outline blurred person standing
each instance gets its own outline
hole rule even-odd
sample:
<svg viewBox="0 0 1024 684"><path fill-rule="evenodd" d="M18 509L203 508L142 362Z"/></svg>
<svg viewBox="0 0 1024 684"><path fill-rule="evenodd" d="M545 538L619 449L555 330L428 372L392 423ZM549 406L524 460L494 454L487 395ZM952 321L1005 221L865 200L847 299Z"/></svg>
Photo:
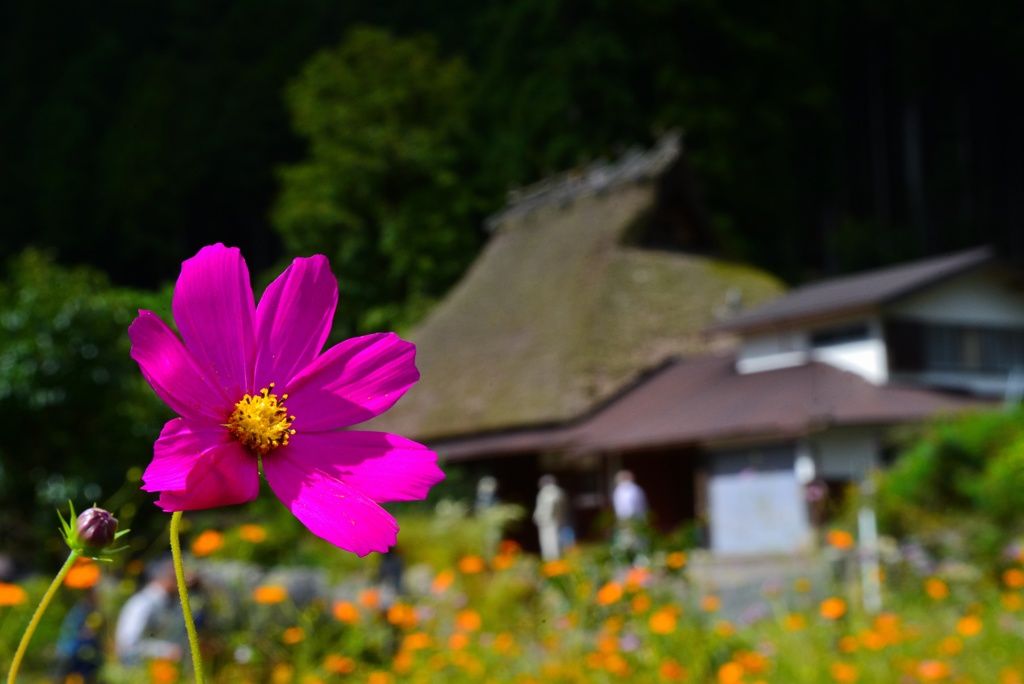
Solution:
<svg viewBox="0 0 1024 684"><path fill-rule="evenodd" d="M626 470L617 472L615 479L616 484L612 496L617 525L613 546L631 562L642 561L647 550L647 540L643 529L646 523L648 508L646 496L642 488L635 482L633 472Z"/></svg>
<svg viewBox="0 0 1024 684"><path fill-rule="evenodd" d="M541 477L538 484L539 490L533 515L533 519L538 528L542 559L546 561L558 560L561 556L561 529L566 526L568 517L568 501L565 491L558 485L555 477L549 474Z"/></svg>
<svg viewBox="0 0 1024 684"><path fill-rule="evenodd" d="M121 609L115 630L115 648L117 656L123 664L132 666L141 664L150 659L158 659L181 663L186 660L184 656L189 648L186 629L178 601L177 583L172 559L168 557L153 564L148 571L148 580L144 587L129 598Z"/></svg>

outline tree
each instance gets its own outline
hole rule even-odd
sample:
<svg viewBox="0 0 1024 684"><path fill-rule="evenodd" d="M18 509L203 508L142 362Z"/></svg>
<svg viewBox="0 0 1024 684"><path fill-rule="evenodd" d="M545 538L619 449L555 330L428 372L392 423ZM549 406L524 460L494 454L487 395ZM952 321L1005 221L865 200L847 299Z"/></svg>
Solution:
<svg viewBox="0 0 1024 684"><path fill-rule="evenodd" d="M138 489L139 476L152 457L154 441L169 414L147 386L129 352L128 327L140 307L163 311L169 309L169 296L148 294L112 287L104 275L88 267L63 268L44 253L29 249L9 264L9 277L0 283L0 330L4 341L0 351L0 411L5 423L4 438L0 441L0 547L21 557L39 553L41 540L55 538L57 506L64 509L71 498L82 508L95 501L124 518L122 524L143 532L131 519L136 511L153 520L157 510ZM124 486L123 495L110 498Z"/></svg>
<svg viewBox="0 0 1024 684"><path fill-rule="evenodd" d="M338 47L315 54L286 90L294 129L309 142L306 160L281 169L282 192L272 214L273 224L291 254L326 253L339 277L341 304L334 330L342 334L406 325L416 319L435 298L440 297L462 272L480 243L477 228L483 192L466 152L471 143L466 87L470 75L460 60L441 58L433 41L425 37L398 39L379 29L353 28Z"/></svg>

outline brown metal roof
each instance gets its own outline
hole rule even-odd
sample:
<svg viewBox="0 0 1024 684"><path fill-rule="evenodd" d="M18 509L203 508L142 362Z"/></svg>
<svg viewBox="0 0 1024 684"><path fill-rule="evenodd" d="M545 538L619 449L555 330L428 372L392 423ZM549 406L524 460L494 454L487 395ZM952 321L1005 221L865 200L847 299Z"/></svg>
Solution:
<svg viewBox="0 0 1024 684"><path fill-rule="evenodd" d="M710 332L736 332L775 327L815 318L838 315L871 309L912 293L922 288L961 273L991 260L993 255L990 248L983 247L943 256L833 279L800 287L765 305L710 327Z"/></svg>
<svg viewBox="0 0 1024 684"><path fill-rule="evenodd" d="M492 434L433 444L444 458L455 460L556 450L580 452L625 451L711 443L739 439L770 439L791 438L830 426L857 425L886 425L920 421L939 413L960 411L986 405L978 400L933 390L895 386L877 386L852 373L816 362L794 367L742 375L735 372L734 357L715 356L675 363L582 421L565 427Z"/></svg>

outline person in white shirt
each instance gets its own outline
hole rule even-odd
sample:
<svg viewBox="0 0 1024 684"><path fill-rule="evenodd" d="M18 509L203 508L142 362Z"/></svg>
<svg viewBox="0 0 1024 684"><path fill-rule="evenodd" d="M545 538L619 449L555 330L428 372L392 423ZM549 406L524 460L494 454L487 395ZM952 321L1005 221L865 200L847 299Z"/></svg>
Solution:
<svg viewBox="0 0 1024 684"><path fill-rule="evenodd" d="M567 523L568 515L568 501L565 491L557 485L556 477L549 475L543 475L539 481L539 490L533 515L533 519L538 528L542 559L546 561L558 560L561 556L560 531Z"/></svg>
<svg viewBox="0 0 1024 684"><path fill-rule="evenodd" d="M646 552L646 539L642 528L646 522L648 510L647 500L644 491L634 480L633 472L626 470L617 472L615 479L616 484L612 496L617 523L614 546L632 562L641 559Z"/></svg>
<svg viewBox="0 0 1024 684"><path fill-rule="evenodd" d="M128 599L122 608L118 618L115 635L115 650L120 661L127 665L137 665L151 659L159 659L181 662L187 645L187 635L178 602L176 577L172 560L168 558L155 564L149 571L149 579L144 587Z"/></svg>

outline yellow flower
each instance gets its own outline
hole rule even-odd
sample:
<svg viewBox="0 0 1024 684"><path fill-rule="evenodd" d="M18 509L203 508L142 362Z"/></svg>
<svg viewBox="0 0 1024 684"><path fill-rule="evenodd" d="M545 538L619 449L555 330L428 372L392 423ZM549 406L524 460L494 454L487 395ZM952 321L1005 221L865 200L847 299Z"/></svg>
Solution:
<svg viewBox="0 0 1024 684"><path fill-rule="evenodd" d="M797 614L787 614L783 620L783 628L788 631L802 631L806 626L806 620L803 615Z"/></svg>
<svg viewBox="0 0 1024 684"><path fill-rule="evenodd" d="M270 605L280 603L284 601L288 598L288 593L285 587L278 585L259 585L253 592L253 598L257 603Z"/></svg>
<svg viewBox="0 0 1024 684"><path fill-rule="evenodd" d="M224 539L222 534L213 530L205 530L192 542L191 549L194 556L203 557L211 554L222 548L224 543Z"/></svg>
<svg viewBox="0 0 1024 684"><path fill-rule="evenodd" d="M23 588L15 584L0 582L0 606L10 606L22 604L27 602L28 596Z"/></svg>
<svg viewBox="0 0 1024 684"><path fill-rule="evenodd" d="M722 620L716 623L714 630L717 635L724 638L730 637L735 634L735 626L730 622L726 620Z"/></svg>
<svg viewBox="0 0 1024 684"><path fill-rule="evenodd" d="M376 671L371 673L370 673L367 679L367 684L391 684L393 680L392 676L389 673L381 671Z"/></svg>
<svg viewBox="0 0 1024 684"><path fill-rule="evenodd" d="M244 524L239 527L239 537L245 541L255 544L261 543L266 540L267 534L265 530L262 526L254 524Z"/></svg>
<svg viewBox="0 0 1024 684"><path fill-rule="evenodd" d="M819 611L822 617L831 620L835 620L843 616L846 612L846 603L842 598L832 597L822 601L819 607Z"/></svg>
<svg viewBox="0 0 1024 684"><path fill-rule="evenodd" d="M666 563L669 568L676 569L682 568L687 563L687 553L680 551L669 553L666 559Z"/></svg>

